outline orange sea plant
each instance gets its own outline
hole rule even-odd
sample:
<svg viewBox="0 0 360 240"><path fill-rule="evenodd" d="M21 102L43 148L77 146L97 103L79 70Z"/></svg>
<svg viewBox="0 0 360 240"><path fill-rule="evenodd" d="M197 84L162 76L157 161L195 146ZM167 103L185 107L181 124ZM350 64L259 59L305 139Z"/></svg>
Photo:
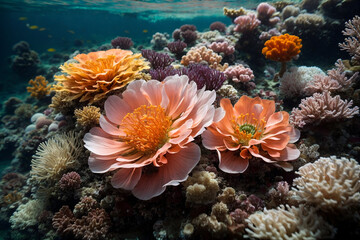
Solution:
<svg viewBox="0 0 360 240"><path fill-rule="evenodd" d="M258 97L252 98L243 95L233 107L229 99L222 99L220 105L226 112L225 117L221 120L210 125L202 135L203 141L203 145L208 149L213 150L217 150L219 159L219 168L225 172L230 173L243 173L247 168L250 160L254 158L258 158L281 167L286 170L291 170L293 166L285 161L295 160L299 157L300 153L294 144L300 137L300 132L289 124L289 115L286 111L275 112L275 102L271 100L265 100Z"/></svg>
<svg viewBox="0 0 360 240"><path fill-rule="evenodd" d="M105 51L92 52L88 54L77 54L74 58L77 62L64 63L60 68L64 74L55 76L55 80L59 83L56 87L56 91L65 91L72 94L64 100L69 101L80 98L80 102L88 101L90 104L100 100L106 96L107 94L116 90L121 89L134 80L140 77L140 71L150 68L140 54L133 54L131 51L119 49L112 49Z"/></svg>
<svg viewBox="0 0 360 240"><path fill-rule="evenodd" d="M51 85L49 85L49 82L41 75L37 76L36 75L35 79L31 79L29 82L29 85L32 85L27 87L27 91L32 94L30 95L35 98L40 99L49 94L51 90Z"/></svg>
<svg viewBox="0 0 360 240"><path fill-rule="evenodd" d="M299 54L302 47L301 41L303 41L298 37L294 35L285 34L278 36L274 36L265 42L265 46L262 50L262 54L268 59L275 61L281 62L281 69L278 76L282 77L286 70L286 63L291 60Z"/></svg>

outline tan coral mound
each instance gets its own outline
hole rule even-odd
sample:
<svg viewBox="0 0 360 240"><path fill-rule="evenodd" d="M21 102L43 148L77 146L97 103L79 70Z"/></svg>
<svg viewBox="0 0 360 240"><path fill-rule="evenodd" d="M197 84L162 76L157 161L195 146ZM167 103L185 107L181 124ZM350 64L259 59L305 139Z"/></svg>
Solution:
<svg viewBox="0 0 360 240"><path fill-rule="evenodd" d="M206 62L209 66L210 67L215 69L223 67L220 64L222 57L214 52L213 50L209 49L204 46L203 46L199 48L194 47L190 49L186 55L182 57L181 64L185 65L183 66L188 66L189 64Z"/></svg>
<svg viewBox="0 0 360 240"><path fill-rule="evenodd" d="M301 176L298 178L294 179L294 186L293 190L295 200L302 202L311 203L319 207L325 211L332 211L349 209L351 206L360 205L360 165L353 159L343 158L337 158L334 156L327 158L321 158L313 163L309 163L301 167L297 173Z"/></svg>
<svg viewBox="0 0 360 240"><path fill-rule="evenodd" d="M99 120L101 115L100 110L100 108L93 106L86 106L81 109L76 109L74 112L74 114L76 118L77 124L84 127L89 127L94 126L99 124Z"/></svg>
<svg viewBox="0 0 360 240"><path fill-rule="evenodd" d="M110 92L124 87L129 83L136 79L141 77L139 72L149 68L146 62L141 58L141 54L134 54L130 51L118 49L109 49L111 50L104 51L92 52L88 54L79 54L73 58L79 62L66 63L59 68L66 74L60 75L55 75L54 79L60 83L56 87L56 91L63 91L70 92L71 96L67 97L64 101L71 101L80 97L80 102L90 101L89 103L95 102L105 97Z"/></svg>
<svg viewBox="0 0 360 240"><path fill-rule="evenodd" d="M73 132L70 132L57 135L47 141L40 144L32 160L31 164L32 170L31 168L30 174L31 178L38 182L49 181L57 181L61 177L63 172L67 169L76 166L77 162L77 158L82 154L81 147L82 145L80 141L77 137Z"/></svg>
<svg viewBox="0 0 360 240"><path fill-rule="evenodd" d="M290 239L294 240L301 239L309 239L330 238L334 236L335 232L334 228L323 220L323 218L315 214L315 208L306 209L304 205L300 205L299 208L287 206L280 205L277 209L265 210L262 212L257 212L251 215L245 220L248 224L248 228L245 229L248 234L246 238L267 239L272 239L276 240L285 239Z"/></svg>

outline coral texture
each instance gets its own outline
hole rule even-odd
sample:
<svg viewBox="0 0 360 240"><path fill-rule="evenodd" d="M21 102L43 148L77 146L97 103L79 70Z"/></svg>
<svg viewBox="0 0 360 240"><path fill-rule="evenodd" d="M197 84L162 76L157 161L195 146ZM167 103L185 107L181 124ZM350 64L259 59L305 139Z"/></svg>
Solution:
<svg viewBox="0 0 360 240"><path fill-rule="evenodd" d="M89 127L94 126L99 124L99 120L101 115L100 110L100 108L93 106L86 106L81 109L76 109L74 112L74 114L76 118L76 122L80 125L84 127Z"/></svg>
<svg viewBox="0 0 360 240"><path fill-rule="evenodd" d="M240 65L230 66L224 71L224 72L228 78L235 82L248 82L254 78L254 76L253 71L249 68L244 67L242 64L238 64Z"/></svg>
<svg viewBox="0 0 360 240"><path fill-rule="evenodd" d="M226 55L230 55L234 53L235 51L235 50L234 46L231 45L226 41L222 42L214 42L209 45L209 48L213 50L215 52L220 53L224 53Z"/></svg>
<svg viewBox="0 0 360 240"><path fill-rule="evenodd" d="M237 17L234 21L234 22L236 25L234 29L234 31L244 33L253 31L256 28L260 25L261 21L257 19L255 14L247 14L249 15L244 15Z"/></svg>
<svg viewBox="0 0 360 240"><path fill-rule="evenodd" d="M63 174L63 175L59 181L59 183L60 189L65 190L74 190L80 188L81 183L81 179L80 175L76 172L68 172L70 173Z"/></svg>
<svg viewBox="0 0 360 240"><path fill-rule="evenodd" d="M168 55L164 53L157 53L156 51L150 50L142 50L141 52L142 56L150 62L152 68L155 69L163 69L168 66L173 62L176 60L172 58Z"/></svg>
<svg viewBox="0 0 360 240"><path fill-rule="evenodd" d="M169 35L166 33L162 33L156 32L152 37L151 44L153 49L157 50L161 50L165 47L167 46L168 42Z"/></svg>
<svg viewBox="0 0 360 240"><path fill-rule="evenodd" d="M360 18L359 16L355 16L354 18L345 23L345 30L343 31L343 35L347 37L344 43L340 43L339 45L341 49L341 50L345 50L349 53L352 58L353 61L359 64L360 64Z"/></svg>
<svg viewBox="0 0 360 240"><path fill-rule="evenodd" d="M292 165L286 161L298 159L300 153L294 144L300 137L300 132L292 127L289 123L289 115L286 111L275 112L275 102L271 100L265 100L258 97L252 98L243 95L233 107L229 99L221 99L220 105L226 112L225 117L221 120L212 124L202 135L203 141L203 145L208 149L217 151L219 159L219 168L223 171L229 173L241 173L245 171L249 164L249 160L253 157L259 158L269 163L272 163L287 170L292 170Z"/></svg>
<svg viewBox="0 0 360 240"><path fill-rule="evenodd" d="M116 38L111 41L111 45L115 48L122 49L126 49L126 50L131 48L133 45L134 44L132 40L130 39L132 38L124 37L118 37Z"/></svg>
<svg viewBox="0 0 360 240"><path fill-rule="evenodd" d="M224 15L232 19L234 19L239 16L244 15L246 14L246 10L243 8L242 7L238 9L233 9L224 7L223 10Z"/></svg>
<svg viewBox="0 0 360 240"><path fill-rule="evenodd" d="M351 109L352 101L342 100L339 95L332 97L328 91L323 93L316 93L312 96L302 100L298 108L294 108L291 113L290 120L291 124L297 127L301 128L307 125L317 125L321 122L326 121L334 121L342 119L346 119L354 117L357 114L359 114L359 108L356 106Z"/></svg>
<svg viewBox="0 0 360 240"><path fill-rule="evenodd" d="M219 21L218 21L211 23L211 25L209 27L210 30L212 31L216 30L220 32L225 32L226 30L226 25L223 23Z"/></svg>
<svg viewBox="0 0 360 240"><path fill-rule="evenodd" d="M269 25L273 25L280 21L280 18L278 17L273 17L273 15L276 11L276 8L265 2L263 2L259 4L256 9L257 13L257 17L261 22L262 24Z"/></svg>
<svg viewBox="0 0 360 240"><path fill-rule="evenodd" d="M47 141L40 144L32 160L31 165L31 169L30 174L31 178L39 182L55 180L59 180L63 172L67 169L73 167L77 164L77 158L80 156L81 152L80 150L82 145L80 141L77 137L74 132L70 132L57 135Z"/></svg>
<svg viewBox="0 0 360 240"><path fill-rule="evenodd" d="M309 163L299 168L297 173L301 177L294 179L294 186L292 189L294 199L303 203L313 204L325 211L339 211L349 209L354 206L359 206L360 202L360 165L353 159L343 158L336 158L335 155L327 158L323 157L313 163Z"/></svg>
<svg viewBox="0 0 360 240"><path fill-rule="evenodd" d="M167 46L170 51L177 56L181 55L186 47L187 47L187 44L186 43L179 40L174 42L168 43L168 45Z"/></svg>
<svg viewBox="0 0 360 240"><path fill-rule="evenodd" d="M49 83L41 74L40 76L36 76L34 80L32 78L29 82L30 87L27 87L27 91L29 92L31 96L35 98L40 99L49 94L50 92L51 86L47 84L49 84Z"/></svg>
<svg viewBox="0 0 360 240"><path fill-rule="evenodd" d="M185 65L186 66L192 63L197 63L206 62L210 67L215 69L219 66L222 59L222 57L214 52L213 50L209 49L204 46L203 46L199 48L191 48L186 55L182 57L181 64Z"/></svg>
<svg viewBox="0 0 360 240"><path fill-rule="evenodd" d="M289 61L300 53L300 50L302 46L301 43L301 39L298 37L293 35L285 34L284 35L276 36L271 37L271 39L265 42L265 46L262 50L262 54L268 59L275 61L281 62L285 62Z"/></svg>
<svg viewBox="0 0 360 240"><path fill-rule="evenodd" d="M287 206L286 207L282 205L276 209L267 210L266 208L263 212L258 212L251 215L246 220L248 227L246 230L249 238L278 240L279 239L292 239L296 240L305 239L315 239L330 238L335 235L335 230L332 226L325 222L323 218L317 215L314 208L306 209L304 205L300 205L299 208Z"/></svg>
<svg viewBox="0 0 360 240"><path fill-rule="evenodd" d="M39 223L37 219L40 214L44 208L44 203L40 200L29 200L28 202L19 206L10 218L11 228L14 229L24 230L28 227L34 226Z"/></svg>
<svg viewBox="0 0 360 240"><path fill-rule="evenodd" d="M205 127L209 126L214 121L218 121L223 115L223 111L219 109L215 110L212 104L216 97L214 91L197 90L195 82L189 82L188 77L175 75L167 78L162 82L152 80L147 82L140 80L131 83L123 93L123 98L116 96L110 96L105 103L105 116L101 116L100 121L101 128L93 128L84 137L85 147L91 151L88 162L91 170L96 173L102 173L117 170L112 179L112 185L116 188L121 188L132 191L135 196L141 199L146 200L159 195L164 192L167 186L176 185L187 179L189 172L193 169L200 159L200 148L192 142L195 137L203 132Z"/></svg>
<svg viewBox="0 0 360 240"><path fill-rule="evenodd" d="M149 69L146 63L141 57L141 54L134 54L130 51L118 49L109 49L111 50L104 51L92 52L88 54L78 54L73 58L79 62L75 63L66 63L59 68L66 74L53 76L58 83L56 91L65 91L72 94L68 97L63 100L65 101L71 101L80 97L80 102L88 101L90 103L95 102L105 97L109 93L115 90L121 89L134 80L139 76L139 72L145 69Z"/></svg>

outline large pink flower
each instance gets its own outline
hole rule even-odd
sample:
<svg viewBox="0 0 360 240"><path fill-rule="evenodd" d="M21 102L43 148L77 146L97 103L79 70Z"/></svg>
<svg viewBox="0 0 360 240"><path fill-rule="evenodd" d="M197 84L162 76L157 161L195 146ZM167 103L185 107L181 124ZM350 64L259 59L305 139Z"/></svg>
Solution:
<svg viewBox="0 0 360 240"><path fill-rule="evenodd" d="M230 173L241 173L245 171L249 164L249 160L254 157L260 158L266 162L275 164L287 170L291 170L293 166L285 161L295 160L299 157L300 153L294 144L300 137L300 132L289 124L289 115L286 111L275 112L275 102L271 100L265 100L258 97L252 98L243 95L233 107L229 99L222 99L220 103L221 107L226 111L225 117L218 122L214 122L202 135L203 141L203 145L207 148L213 150L217 150L219 159L219 168L225 172Z"/></svg>
<svg viewBox="0 0 360 240"><path fill-rule="evenodd" d="M216 110L212 104L216 96L214 91L197 90L196 82L189 82L188 77L175 75L167 78L162 82L153 80L149 81L140 80L132 82L122 94L122 98L118 96L110 96L105 103L105 115L100 117L100 127L93 128L84 137L85 147L92 152L88 161L91 171L95 173L102 173L117 170L112 179L112 185L116 188L130 189L137 198L146 200L159 195L170 185L177 185L181 182L186 180L190 172L196 165L200 158L200 149L196 144L192 143L193 139L204 131L206 127L222 118L224 113L220 108Z"/></svg>

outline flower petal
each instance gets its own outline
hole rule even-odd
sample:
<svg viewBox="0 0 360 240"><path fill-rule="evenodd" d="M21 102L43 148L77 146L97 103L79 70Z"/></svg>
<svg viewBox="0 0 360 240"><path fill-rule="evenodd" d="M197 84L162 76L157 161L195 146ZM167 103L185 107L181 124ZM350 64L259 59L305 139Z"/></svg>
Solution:
<svg viewBox="0 0 360 240"><path fill-rule="evenodd" d="M107 161L103 160L99 160L92 156L90 156L88 160L88 164L90 169L93 173L103 173L114 170L120 167L120 164L115 160L109 160Z"/></svg>
<svg viewBox="0 0 360 240"><path fill-rule="evenodd" d="M249 163L248 159L245 159L240 156L238 152L228 151L216 151L218 152L219 162L219 167L222 171L233 174L239 173L243 173L247 168L249 164Z"/></svg>
<svg viewBox="0 0 360 240"><path fill-rule="evenodd" d="M132 190L138 182L141 176L142 170L142 168L137 168L129 169L121 168L114 174L111 180L111 183L114 188L121 188L127 190Z"/></svg>
<svg viewBox="0 0 360 240"><path fill-rule="evenodd" d="M109 96L105 102L104 107L106 115L107 118L112 122L118 125L120 125L122 120L127 113L131 112L131 109L129 105L123 100L120 97L113 95Z"/></svg>
<svg viewBox="0 0 360 240"><path fill-rule="evenodd" d="M90 133L86 133L84 137L85 147L86 148L90 151L98 155L106 155L104 156L110 155L124 151L128 149L129 149L129 147L126 143L117 141L102 137L94 135Z"/></svg>
<svg viewBox="0 0 360 240"><path fill-rule="evenodd" d="M121 136L125 133L111 123L109 123L105 117L106 116L101 115L99 121L99 123L101 127L106 133L117 136Z"/></svg>

